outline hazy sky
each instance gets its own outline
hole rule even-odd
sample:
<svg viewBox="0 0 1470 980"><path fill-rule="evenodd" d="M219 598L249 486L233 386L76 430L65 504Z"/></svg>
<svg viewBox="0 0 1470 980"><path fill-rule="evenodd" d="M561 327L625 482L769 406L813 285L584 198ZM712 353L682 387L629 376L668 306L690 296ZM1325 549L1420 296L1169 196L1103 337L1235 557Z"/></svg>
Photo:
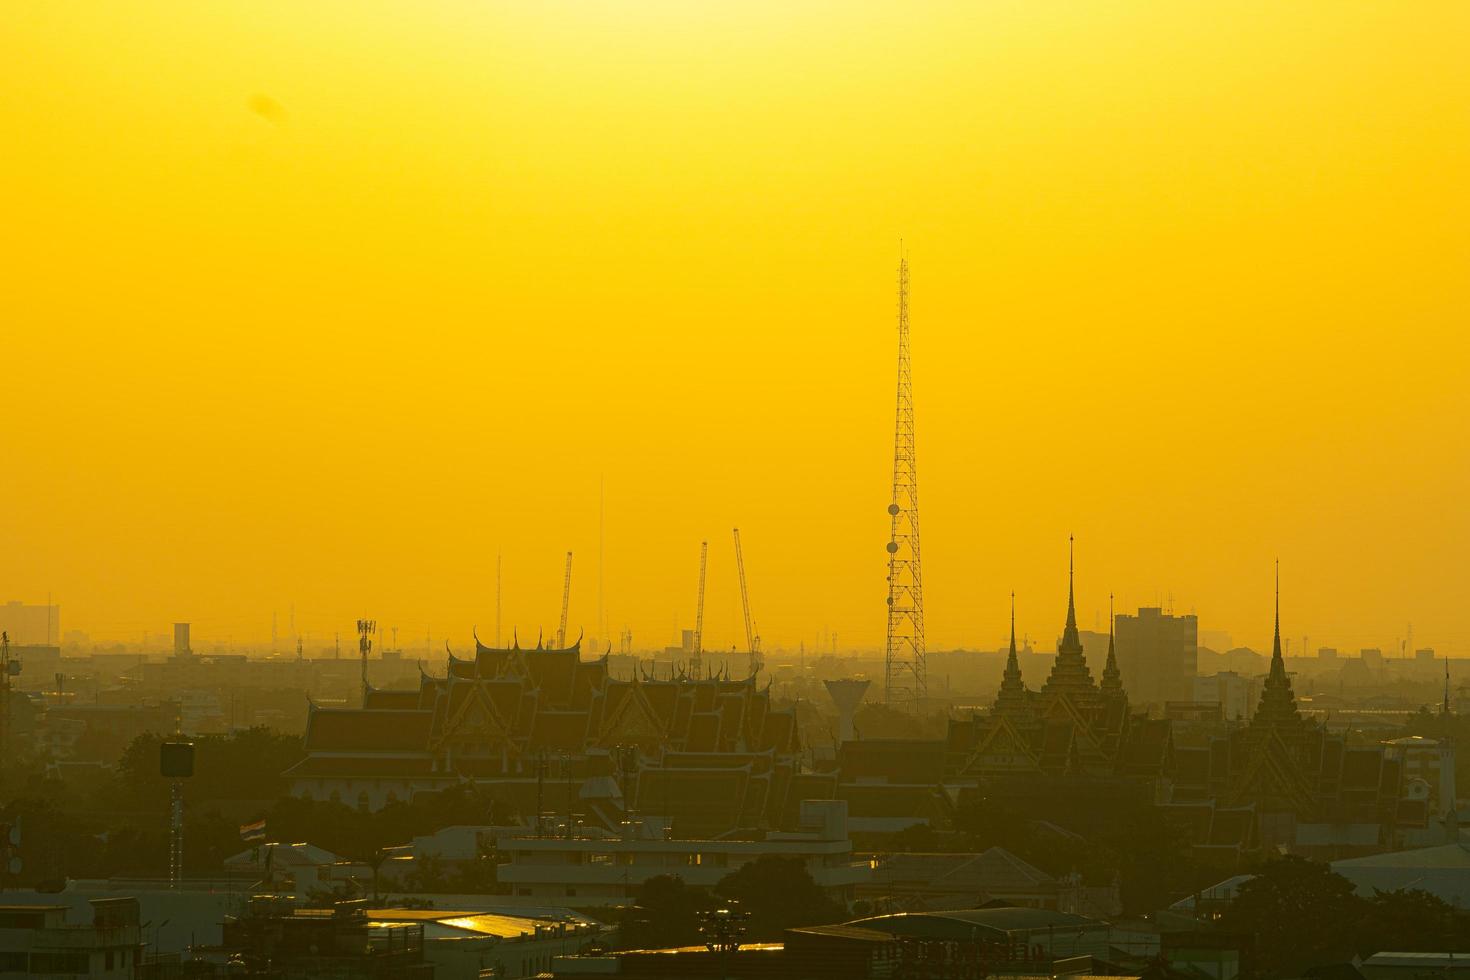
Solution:
<svg viewBox="0 0 1470 980"><path fill-rule="evenodd" d="M606 480L606 619L641 646L665 643L693 618L700 539L711 540L707 647L743 643L729 529L741 526L755 614L768 648L836 629L844 646L880 641L892 441L895 275L900 237L909 252L929 646L999 644L1014 587L1023 631L1051 640L1063 623L1067 533L1077 534L1080 618L1162 599L1255 646L1269 642L1272 558L1282 557L1286 633L1313 643L1395 646L1412 620L1417 641L1468 655L1470 194L1470 4L1000 2L943 4L600 2L9 2L0 7L1 393L4 410L0 598L58 599L65 627L123 639L193 619L198 643L268 637L272 608L321 639L368 614L414 638L493 633L496 552L504 553L506 626L555 631L564 551L575 550L572 624L595 625L599 479Z"/></svg>

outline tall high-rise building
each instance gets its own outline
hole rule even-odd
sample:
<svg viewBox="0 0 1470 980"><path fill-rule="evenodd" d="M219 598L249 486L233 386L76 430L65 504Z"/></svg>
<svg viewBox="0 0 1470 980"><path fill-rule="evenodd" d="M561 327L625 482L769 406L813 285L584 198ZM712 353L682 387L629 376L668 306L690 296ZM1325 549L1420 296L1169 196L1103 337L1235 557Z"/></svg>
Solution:
<svg viewBox="0 0 1470 980"><path fill-rule="evenodd" d="M1156 703L1193 700L1198 657L1198 621L1195 615L1176 616L1165 614L1161 607L1140 607L1136 615L1118 614L1115 622L1117 655L1129 695L1136 703Z"/></svg>
<svg viewBox="0 0 1470 980"><path fill-rule="evenodd" d="M173 623L174 639L174 656L189 656L193 653L190 638L190 623Z"/></svg>

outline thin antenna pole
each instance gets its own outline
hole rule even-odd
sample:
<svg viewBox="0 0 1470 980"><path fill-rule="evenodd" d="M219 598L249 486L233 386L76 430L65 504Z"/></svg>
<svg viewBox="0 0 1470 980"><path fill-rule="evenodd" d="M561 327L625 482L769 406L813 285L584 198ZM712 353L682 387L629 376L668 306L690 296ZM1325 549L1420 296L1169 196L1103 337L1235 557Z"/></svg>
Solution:
<svg viewBox="0 0 1470 980"><path fill-rule="evenodd" d="M1448 653L1444 660L1444 686L1442 710L1442 714L1447 717L1451 711L1451 692L1449 662Z"/></svg>
<svg viewBox="0 0 1470 980"><path fill-rule="evenodd" d="M502 647L501 613L502 609L502 556L498 551L497 558L496 593L495 644L498 649Z"/></svg>
<svg viewBox="0 0 1470 980"><path fill-rule="evenodd" d="M371 636L376 632L376 622L372 620L361 619L356 622L359 639L361 681L363 696L363 706L366 707L370 688L368 677L368 658L372 645Z"/></svg>

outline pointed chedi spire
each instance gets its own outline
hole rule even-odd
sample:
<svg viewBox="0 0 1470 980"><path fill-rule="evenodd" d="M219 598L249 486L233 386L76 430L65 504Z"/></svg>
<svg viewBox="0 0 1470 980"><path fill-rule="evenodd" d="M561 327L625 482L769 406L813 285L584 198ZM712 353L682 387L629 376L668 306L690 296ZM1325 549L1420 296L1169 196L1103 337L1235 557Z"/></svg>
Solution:
<svg viewBox="0 0 1470 980"><path fill-rule="evenodd" d="M1280 589L1278 560L1276 564L1275 611L1273 650L1270 667L1256 712L1251 721L1252 729L1278 728L1294 729L1300 726L1302 718L1298 711L1289 677L1285 668L1280 631Z"/></svg>
<svg viewBox="0 0 1470 980"><path fill-rule="evenodd" d="M1029 696L1024 684L1019 666L1015 628L1015 593L1011 593L1011 625L1009 651L1002 681L995 704L995 713L1014 713L1026 709Z"/></svg>
<svg viewBox="0 0 1470 980"><path fill-rule="evenodd" d="M1096 699L1097 688L1087 664L1076 620L1074 586L1073 538L1069 535L1069 572L1067 620L1058 648L1057 656L1043 691L1066 693L1079 703L1090 703Z"/></svg>
<svg viewBox="0 0 1470 980"><path fill-rule="evenodd" d="M1109 641L1106 664L1102 675L1101 690L1107 695L1118 695L1123 693L1120 670L1117 661L1115 649L1114 624L1115 619L1113 604L1114 597L1110 592L1110 602Z"/></svg>
<svg viewBox="0 0 1470 980"><path fill-rule="evenodd" d="M1069 572L1068 595L1068 606L1066 624L1066 632L1075 634L1077 630L1074 595L1074 536L1069 535Z"/></svg>

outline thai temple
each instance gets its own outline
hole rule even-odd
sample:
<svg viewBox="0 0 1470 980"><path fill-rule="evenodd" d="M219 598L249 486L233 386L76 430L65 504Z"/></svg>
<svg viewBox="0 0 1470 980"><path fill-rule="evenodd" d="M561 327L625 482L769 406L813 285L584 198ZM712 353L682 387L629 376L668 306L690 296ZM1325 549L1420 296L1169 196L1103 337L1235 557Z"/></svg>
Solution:
<svg viewBox="0 0 1470 980"><path fill-rule="evenodd" d="M1356 744L1300 713L1283 658L1278 584L1272 659L1257 708L1248 724L1211 737L1206 745L1176 748L1171 800L1175 814L1188 820L1198 848L1229 853L1284 846L1298 852L1333 858L1375 851L1391 844L1412 809L1403 797L1401 764L1379 743Z"/></svg>
<svg viewBox="0 0 1470 980"><path fill-rule="evenodd" d="M944 783L953 786L1003 785L1010 797L1061 806L1085 805L1103 793L1132 792L1166 808L1202 857L1240 865L1266 849L1279 847L1329 858L1369 853L1391 845L1415 820L1414 802L1404 799L1401 766L1379 743L1357 744L1300 713L1282 653L1278 591L1273 655L1257 709L1247 724L1224 724L1191 744L1180 744L1171 721L1131 712L1110 629L1107 659L1100 680L1095 680L1082 649L1069 570L1068 614L1051 671L1039 691L1026 687L1018 661L1013 612L1010 648L999 690L991 712L949 722Z"/></svg>
<svg viewBox="0 0 1470 980"><path fill-rule="evenodd" d="M1069 561L1067 613L1054 662L1039 689L1027 687L1018 660L1013 599L1010 647L992 710L950 720L941 740L845 738L819 771L807 765L794 707L775 707L768 684L672 666L657 676L641 665L631 677L612 677L606 654L583 660L579 641L566 648L476 647L472 659L449 655L441 677L421 671L418 689L376 690L364 681L362 707L310 707L305 742L307 757L286 773L292 794L372 810L423 793L469 783L486 789L525 825L585 826L616 833L639 821L681 838L741 838L797 828L803 800L843 801L853 834L887 834L917 823L944 826L965 794L993 789L1034 812L1057 812L1125 798L1162 806L1202 857L1237 866L1274 847L1335 859L1380 850L1425 821L1404 797L1401 764L1379 744L1357 744L1301 713L1283 660L1278 589L1274 649L1257 710L1247 723L1225 722L1199 731L1131 709L1110 628L1107 657L1098 679L1087 662L1076 616L1073 569Z"/></svg>
<svg viewBox="0 0 1470 980"><path fill-rule="evenodd" d="M1069 567L1068 607L1065 625L1049 676L1038 692L1026 687L1017 656L1013 605L1010 646L1002 683L990 713L950 722L947 750L947 774L952 781L1028 774L1057 776L1128 777L1160 782L1172 763L1171 724L1131 712L1110 633L1108 654L1100 683L1094 679L1085 657L1075 613L1073 570Z"/></svg>
<svg viewBox="0 0 1470 980"><path fill-rule="evenodd" d="M836 777L799 771L801 744L793 709L773 709L768 687L759 686L755 677L693 676L677 668L661 679L644 673L625 680L610 676L607 656L583 660L579 641L564 649L483 646L477 638L474 658L449 657L442 677L422 672L418 690L375 690L365 683L361 708L310 707L305 740L306 758L286 773L293 796L339 800L366 810L463 783L485 786L525 822L568 814L613 830L634 815L661 817L682 836L713 836L745 829L776 829L796 822L801 800L832 798Z"/></svg>

